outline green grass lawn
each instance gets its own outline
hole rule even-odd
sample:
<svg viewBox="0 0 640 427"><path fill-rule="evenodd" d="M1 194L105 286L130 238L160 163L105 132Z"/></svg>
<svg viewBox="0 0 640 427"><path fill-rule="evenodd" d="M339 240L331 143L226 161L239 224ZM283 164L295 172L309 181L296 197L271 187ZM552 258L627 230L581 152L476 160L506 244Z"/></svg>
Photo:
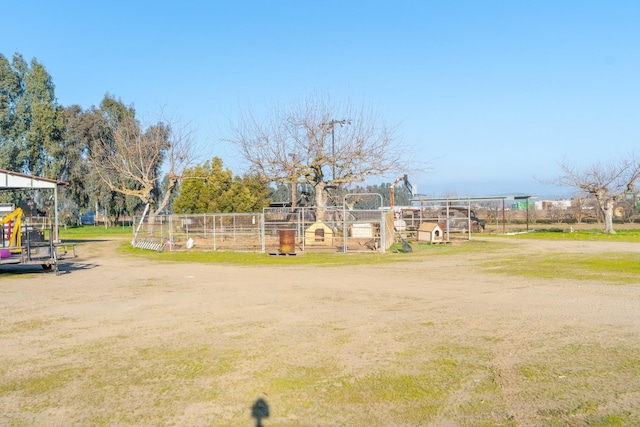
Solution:
<svg viewBox="0 0 640 427"><path fill-rule="evenodd" d="M546 253L521 254L493 259L484 263L485 269L505 274L550 279L568 279L591 280L615 284L625 284L638 283L640 278L640 253L632 252L608 252L591 255L579 255L556 252L544 252Z"/></svg>
<svg viewBox="0 0 640 427"><path fill-rule="evenodd" d="M70 227L60 228L60 237L62 241L77 240L96 240L108 238L116 238L120 237L125 238L132 238L133 234L133 230L131 226L123 227L110 227L106 228L103 226L82 226L80 227Z"/></svg>
<svg viewBox="0 0 640 427"><path fill-rule="evenodd" d="M608 234L603 232L602 229L578 229L571 231L570 227L564 228L556 228L536 229L529 232L525 232L502 234L487 234L482 236L507 237L517 239L530 239L553 240L597 241L630 242L640 242L640 228L636 229L624 229L616 230L616 234Z"/></svg>
<svg viewBox="0 0 640 427"><path fill-rule="evenodd" d="M401 244L394 244L386 253L370 252L352 252L348 253L330 252L307 252L294 256L273 256L261 253L224 251L200 251L196 250L184 251L164 251L160 253L151 251L134 248L127 242L122 242L119 248L119 252L159 261L180 262L224 263L242 265L354 265L391 263L396 262L410 262L425 256L466 252L489 251L499 248L499 243L479 241L469 241L464 244L448 245L412 244L413 252L409 253L403 253Z"/></svg>
<svg viewBox="0 0 640 427"><path fill-rule="evenodd" d="M413 252L403 254L401 244L394 244L386 253L368 252L364 253L312 252L301 253L297 256L271 256L263 253L220 251L165 251L161 253L131 247L129 240L132 235L132 227L79 227L60 230L62 240L79 242L106 239L121 239L120 253L162 262L217 263L241 265L325 265L329 266L377 264L403 262L413 262L424 257L443 256L463 253L494 254L482 265L485 269L506 274L545 278L565 278L602 281L621 284L636 282L640 276L640 253L630 252L611 252L579 257L562 253L511 254L500 256L495 256L505 245L490 239L464 241L443 245L434 245L412 242ZM559 229L544 229L525 233L509 235L507 237L516 241L529 239L622 242L640 242L640 230L620 230L614 235L606 234L597 229L569 231ZM486 234L482 237L504 236Z"/></svg>

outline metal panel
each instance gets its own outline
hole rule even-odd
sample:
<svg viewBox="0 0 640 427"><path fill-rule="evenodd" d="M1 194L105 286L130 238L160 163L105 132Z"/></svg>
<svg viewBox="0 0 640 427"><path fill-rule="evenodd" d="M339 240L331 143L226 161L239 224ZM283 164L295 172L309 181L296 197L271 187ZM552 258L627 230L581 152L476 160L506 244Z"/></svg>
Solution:
<svg viewBox="0 0 640 427"><path fill-rule="evenodd" d="M54 189L59 185L67 185L64 182L55 180L37 177L10 171L0 169L0 189Z"/></svg>

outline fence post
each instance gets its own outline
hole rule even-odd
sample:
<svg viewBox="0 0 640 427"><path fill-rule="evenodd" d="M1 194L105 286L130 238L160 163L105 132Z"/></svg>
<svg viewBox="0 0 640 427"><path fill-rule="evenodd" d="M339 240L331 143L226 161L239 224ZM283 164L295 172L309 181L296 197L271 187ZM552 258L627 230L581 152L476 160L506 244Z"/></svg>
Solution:
<svg viewBox="0 0 640 427"><path fill-rule="evenodd" d="M213 225L213 248L215 252L217 250L217 246L216 244L217 240L216 231L216 215L214 214L212 219Z"/></svg>
<svg viewBox="0 0 640 427"><path fill-rule="evenodd" d="M297 218L296 220L298 225L300 236L302 243L302 251L304 252L306 249L306 240L305 231L307 226L304 219L305 218L304 209L300 212L297 212Z"/></svg>
<svg viewBox="0 0 640 427"><path fill-rule="evenodd" d="M387 229L386 214L384 209L380 209L381 215L381 225L380 230L381 228L380 237L380 244L381 252L385 254L386 248L386 233ZM392 215L392 222L394 218Z"/></svg>
<svg viewBox="0 0 640 427"><path fill-rule="evenodd" d="M343 200L343 213L342 217L343 227L343 253L346 253L348 248L347 243L347 234L348 230L347 227L346 206L345 202Z"/></svg>
<svg viewBox="0 0 640 427"><path fill-rule="evenodd" d="M173 232L174 229L173 224L173 215L169 215L169 250L172 251L173 251L173 243L174 239Z"/></svg>
<svg viewBox="0 0 640 427"><path fill-rule="evenodd" d="M260 227L261 245L262 253L266 253L266 238L265 233L266 235L265 227L266 229L265 221L266 223L265 216L265 210L263 207L263 211L259 218L260 223Z"/></svg>

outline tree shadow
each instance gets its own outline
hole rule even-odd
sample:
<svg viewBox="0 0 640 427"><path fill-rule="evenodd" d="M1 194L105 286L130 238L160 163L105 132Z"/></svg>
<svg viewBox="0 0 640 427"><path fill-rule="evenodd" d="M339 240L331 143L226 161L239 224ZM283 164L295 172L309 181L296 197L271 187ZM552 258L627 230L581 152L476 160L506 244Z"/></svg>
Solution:
<svg viewBox="0 0 640 427"><path fill-rule="evenodd" d="M100 267L100 264L88 263L70 262L58 263L58 268L59 274L66 274L71 273L77 271L88 270Z"/></svg>
<svg viewBox="0 0 640 427"><path fill-rule="evenodd" d="M70 239L64 239L62 243L65 244L73 244L92 243L106 242L110 240L109 239L101 238L78 238L72 239L74 238Z"/></svg>
<svg viewBox="0 0 640 427"><path fill-rule="evenodd" d="M262 398L258 398L254 403L251 409L251 416L256 419L256 427L263 427L262 420L264 418L269 418L269 406L267 402Z"/></svg>

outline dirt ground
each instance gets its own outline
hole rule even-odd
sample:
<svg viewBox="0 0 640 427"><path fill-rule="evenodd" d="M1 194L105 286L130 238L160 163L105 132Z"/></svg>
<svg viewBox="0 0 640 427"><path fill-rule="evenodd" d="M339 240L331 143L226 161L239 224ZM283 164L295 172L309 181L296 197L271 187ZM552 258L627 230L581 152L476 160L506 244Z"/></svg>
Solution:
<svg viewBox="0 0 640 427"><path fill-rule="evenodd" d="M117 253L118 240L82 244L78 249L79 257L62 266L63 275L20 269L2 269L0 281L0 425L64 426L69 425L370 425L583 425L614 420L610 425L631 425L640 419L640 282L618 286L607 282L531 278L494 272L482 267L487 258L509 254L554 251L577 254L640 250L640 245L631 243L514 241L504 239L502 248L492 252L439 255L410 262L342 267L322 266L266 266L252 267L154 262Z"/></svg>

